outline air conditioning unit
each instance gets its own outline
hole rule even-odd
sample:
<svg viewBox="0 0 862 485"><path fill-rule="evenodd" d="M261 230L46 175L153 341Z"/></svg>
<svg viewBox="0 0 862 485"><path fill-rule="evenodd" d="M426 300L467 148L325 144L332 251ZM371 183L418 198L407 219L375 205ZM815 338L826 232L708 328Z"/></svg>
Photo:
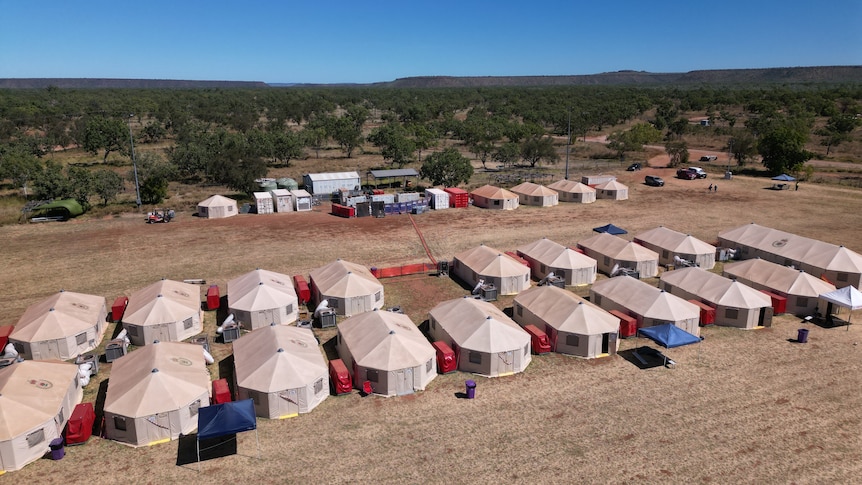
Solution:
<svg viewBox="0 0 862 485"><path fill-rule="evenodd" d="M110 363L119 358L127 354L127 345L125 340L119 339L110 341L105 348L105 362Z"/></svg>
<svg viewBox="0 0 862 485"><path fill-rule="evenodd" d="M91 354L86 354L80 355L76 358L75 363L77 365L85 364L87 363L91 364L91 377L97 375L98 371L98 366L99 360L95 354Z"/></svg>
<svg viewBox="0 0 862 485"><path fill-rule="evenodd" d="M336 319L337 315L334 309L325 309L320 311L318 319L319 327L324 328L332 327L336 326Z"/></svg>
<svg viewBox="0 0 862 485"><path fill-rule="evenodd" d="M223 325L222 337L224 343L229 343L234 341L240 338L240 327L236 322L232 322L227 324Z"/></svg>
<svg viewBox="0 0 862 485"><path fill-rule="evenodd" d="M564 278L557 276L552 276L547 278L546 285L565 289L565 282Z"/></svg>
<svg viewBox="0 0 862 485"><path fill-rule="evenodd" d="M495 285L491 284L485 284L481 286L480 293L482 300L487 301L497 301L497 289Z"/></svg>
<svg viewBox="0 0 862 485"><path fill-rule="evenodd" d="M209 337L206 335L202 335L194 337L190 340L191 343L200 345L208 352L210 352Z"/></svg>

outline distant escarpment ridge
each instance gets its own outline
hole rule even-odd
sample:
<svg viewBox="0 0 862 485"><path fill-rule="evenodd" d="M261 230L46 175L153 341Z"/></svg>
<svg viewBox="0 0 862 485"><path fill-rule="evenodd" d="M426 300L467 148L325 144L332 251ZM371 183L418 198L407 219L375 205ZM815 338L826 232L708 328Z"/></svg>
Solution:
<svg viewBox="0 0 862 485"><path fill-rule="evenodd" d="M535 76L460 77L430 76L401 78L390 82L374 84L378 86L404 88L429 87L480 87L503 86L579 86L622 85L647 86L758 84L831 84L862 83L862 66L826 66L822 67L802 67L747 69L703 70L691 71L683 73L654 73L642 71L622 71L585 75Z"/></svg>
<svg viewBox="0 0 862 485"><path fill-rule="evenodd" d="M422 76L400 78L392 81L362 84L358 83L325 84L301 83L268 83L253 81L219 81L81 78L16 78L0 79L0 89L39 89L53 87L68 89L113 89L132 88L137 89L266 88L341 87L422 88L493 87L590 86L628 85L633 86L757 85L782 84L862 84L862 66L816 66L745 69L700 70L679 73L657 73L627 70L585 75L523 76Z"/></svg>
<svg viewBox="0 0 862 485"><path fill-rule="evenodd" d="M0 80L0 89L41 89L52 87L67 89L189 89L212 88L264 88L268 87L267 83L254 81L215 81L193 80L143 79L78 78L7 78Z"/></svg>

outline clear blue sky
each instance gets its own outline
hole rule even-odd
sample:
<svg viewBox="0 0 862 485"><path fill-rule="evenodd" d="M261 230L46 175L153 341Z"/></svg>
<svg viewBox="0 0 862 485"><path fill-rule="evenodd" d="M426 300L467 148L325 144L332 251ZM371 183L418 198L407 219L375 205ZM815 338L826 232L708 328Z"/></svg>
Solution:
<svg viewBox="0 0 862 485"><path fill-rule="evenodd" d="M304 1L156 0L133 2L122 0L0 0L0 78L46 77L75 78L130 78L322 83L390 81L397 78L424 75L479 76L589 74L628 69L655 72L684 72L688 70L831 65L862 65L862 0L828 0L821 2L794 0L712 0L619 1L543 0L451 1L383 0L371 1L311 0Z"/></svg>

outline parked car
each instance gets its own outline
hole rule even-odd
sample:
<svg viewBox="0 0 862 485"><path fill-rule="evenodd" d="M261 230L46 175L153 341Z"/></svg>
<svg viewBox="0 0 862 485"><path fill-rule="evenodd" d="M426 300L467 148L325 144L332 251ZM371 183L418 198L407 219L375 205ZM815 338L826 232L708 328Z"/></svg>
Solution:
<svg viewBox="0 0 862 485"><path fill-rule="evenodd" d="M701 156L699 160L705 162L717 161L717 156L707 155L709 156Z"/></svg>
<svg viewBox="0 0 862 485"><path fill-rule="evenodd" d="M657 176L646 175L644 180L646 185L659 187L663 186L665 182L662 178L661 178Z"/></svg>
<svg viewBox="0 0 862 485"><path fill-rule="evenodd" d="M678 169L676 174L678 178L689 180L702 179L707 177L707 173L702 169L698 167L690 167Z"/></svg>
<svg viewBox="0 0 862 485"><path fill-rule="evenodd" d="M629 166L628 165L627 171L637 171L642 169L642 167L641 163L634 163Z"/></svg>

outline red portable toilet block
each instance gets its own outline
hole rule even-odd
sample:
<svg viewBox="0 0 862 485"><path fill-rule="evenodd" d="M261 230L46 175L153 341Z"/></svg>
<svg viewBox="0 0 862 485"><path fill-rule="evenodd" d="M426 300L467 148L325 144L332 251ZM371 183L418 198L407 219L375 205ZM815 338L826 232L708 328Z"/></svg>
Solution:
<svg viewBox="0 0 862 485"><path fill-rule="evenodd" d="M457 362L454 351L443 341L436 341L431 344L436 349L436 355L439 374L444 374L455 371L457 368Z"/></svg>
<svg viewBox="0 0 862 485"><path fill-rule="evenodd" d="M128 303L128 297L124 296L121 296L116 298L112 306L111 311L111 320L114 322L119 322L121 321L127 305Z"/></svg>
<svg viewBox="0 0 862 485"><path fill-rule="evenodd" d="M714 307L711 306L697 300L687 300L691 303L694 304L700 308L700 325L703 326L714 324L715 322L716 311Z"/></svg>
<svg viewBox="0 0 862 485"><path fill-rule="evenodd" d="M773 309L775 315L786 313L786 297L777 294L766 290L759 290L763 293L770 297Z"/></svg>
<svg viewBox="0 0 862 485"><path fill-rule="evenodd" d="M525 331L530 334L531 338L532 349L535 354L539 355L551 352L551 347L549 339L546 333L534 325L529 324L523 327Z"/></svg>
<svg viewBox="0 0 862 485"><path fill-rule="evenodd" d="M611 310L610 313L620 320L620 338L628 338L636 335L638 326L636 318L625 314L618 310Z"/></svg>
<svg viewBox="0 0 862 485"><path fill-rule="evenodd" d="M329 369L330 377L333 389L335 395L347 394L352 391L352 383L350 375L345 365L341 359L334 359L329 361Z"/></svg>
<svg viewBox="0 0 862 485"><path fill-rule="evenodd" d="M215 310L219 308L220 304L220 291L218 285L211 285L208 289L206 293L206 297L207 307L208 310Z"/></svg>
<svg viewBox="0 0 862 485"><path fill-rule="evenodd" d="M293 278L294 283L294 287L298 298L301 304L307 304L310 300L311 294L309 286L305 279L302 275L295 275Z"/></svg>
<svg viewBox="0 0 862 485"><path fill-rule="evenodd" d="M212 381L212 404L221 404L231 402L232 398L229 387L228 382L226 378L224 378Z"/></svg>
<svg viewBox="0 0 862 485"><path fill-rule="evenodd" d="M65 444L68 445L82 444L86 442L92 434L93 425L95 420L95 414L93 404L89 402L84 402L76 405L67 423L64 434L65 438Z"/></svg>

